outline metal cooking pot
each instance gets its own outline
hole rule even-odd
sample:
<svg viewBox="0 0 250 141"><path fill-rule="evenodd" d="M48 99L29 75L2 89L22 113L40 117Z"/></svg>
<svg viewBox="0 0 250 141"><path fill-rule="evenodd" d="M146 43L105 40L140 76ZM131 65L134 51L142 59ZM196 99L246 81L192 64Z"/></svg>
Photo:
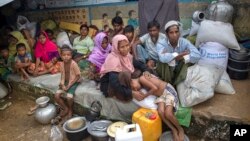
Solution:
<svg viewBox="0 0 250 141"><path fill-rule="evenodd" d="M42 124L46 124L50 123L51 119L53 119L56 115L57 111L55 106L52 104L48 104L48 103L50 99L48 98L50 97L44 96L42 97L41 97L37 99L36 98L36 103L40 106L36 109L35 113L35 117L36 121L37 121Z"/></svg>
<svg viewBox="0 0 250 141"><path fill-rule="evenodd" d="M250 52L245 49L246 48L241 47L241 49L239 51L230 49L229 52L229 57L233 59L241 61L245 61L249 59L250 57Z"/></svg>
<svg viewBox="0 0 250 141"><path fill-rule="evenodd" d="M108 120L98 120L100 121L95 121L91 123L87 130L89 131L87 132L91 135L92 141L108 141L109 139L109 137L107 133L107 129L110 124L112 124L112 122Z"/></svg>
<svg viewBox="0 0 250 141"><path fill-rule="evenodd" d="M201 11L195 11L193 14L192 19L194 22L199 23L203 20L205 19L205 13Z"/></svg>
<svg viewBox="0 0 250 141"><path fill-rule="evenodd" d="M85 138L89 136L88 135L87 129L90 124L90 122L85 119L87 118L83 117L74 117L66 121L63 125L63 129L65 132L68 139L68 140L73 141L81 141ZM75 118L83 120L85 124L83 124L85 125L81 127L76 130L72 130L68 128L70 123L68 122L70 122L75 119Z"/></svg>
<svg viewBox="0 0 250 141"><path fill-rule="evenodd" d="M86 119L91 122L92 121L93 121L100 117L102 106L100 102L98 101L93 101L90 108L87 113L86 115Z"/></svg>
<svg viewBox="0 0 250 141"><path fill-rule="evenodd" d="M215 21L227 22L231 23L232 22L232 18L234 10L234 8L225 0L216 0L218 1L214 1L208 6L207 13L208 16L207 19Z"/></svg>

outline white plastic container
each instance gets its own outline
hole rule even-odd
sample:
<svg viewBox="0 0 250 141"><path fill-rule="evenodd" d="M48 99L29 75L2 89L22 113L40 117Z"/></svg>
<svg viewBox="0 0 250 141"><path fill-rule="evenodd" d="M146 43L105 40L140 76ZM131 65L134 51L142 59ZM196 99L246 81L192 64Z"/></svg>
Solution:
<svg viewBox="0 0 250 141"><path fill-rule="evenodd" d="M124 126L124 128L118 128L115 135L115 141L143 141L142 134L140 127L138 124L132 124Z"/></svg>

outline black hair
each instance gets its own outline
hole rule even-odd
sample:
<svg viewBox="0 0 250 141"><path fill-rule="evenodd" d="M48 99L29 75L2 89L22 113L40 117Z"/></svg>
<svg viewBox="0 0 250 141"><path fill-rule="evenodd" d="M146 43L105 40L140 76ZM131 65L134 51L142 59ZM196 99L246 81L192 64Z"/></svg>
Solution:
<svg viewBox="0 0 250 141"><path fill-rule="evenodd" d="M46 29L45 31L47 34L50 33L53 35L55 33L50 29Z"/></svg>
<svg viewBox="0 0 250 141"><path fill-rule="evenodd" d="M4 27L5 31L6 30L14 31L13 27L9 26Z"/></svg>
<svg viewBox="0 0 250 141"><path fill-rule="evenodd" d="M167 33L168 33L170 28L174 26L177 26L178 32L179 30L179 26L175 25L173 25L169 27L164 31Z"/></svg>
<svg viewBox="0 0 250 141"><path fill-rule="evenodd" d="M112 25L116 24L123 25L123 21L121 17L117 16L113 18L112 21Z"/></svg>
<svg viewBox="0 0 250 141"><path fill-rule="evenodd" d="M83 24L80 26L80 30L85 27L87 30L88 32L89 30L89 28L87 24Z"/></svg>
<svg viewBox="0 0 250 141"><path fill-rule="evenodd" d="M5 50L9 51L9 48L4 46L2 47L1 45L0 50L1 51Z"/></svg>
<svg viewBox="0 0 250 141"><path fill-rule="evenodd" d="M131 25L127 25L124 29L124 34L130 32L134 33L134 27Z"/></svg>
<svg viewBox="0 0 250 141"><path fill-rule="evenodd" d="M160 29L160 23L159 25L158 21L154 20L152 21L150 21L147 26L148 31L150 28L157 27L155 28Z"/></svg>
<svg viewBox="0 0 250 141"><path fill-rule="evenodd" d="M136 11L134 10L130 10L128 13L129 16L132 16L132 13Z"/></svg>
<svg viewBox="0 0 250 141"><path fill-rule="evenodd" d="M20 43L16 45L16 50L18 50L18 49L23 47L24 48L26 49L26 47L24 43Z"/></svg>
<svg viewBox="0 0 250 141"><path fill-rule="evenodd" d="M60 50L61 50L61 54L63 51L70 51L73 56L73 51L68 45L64 44L63 44Z"/></svg>
<svg viewBox="0 0 250 141"><path fill-rule="evenodd" d="M107 13L103 13L102 18L106 17L107 15L108 17Z"/></svg>
<svg viewBox="0 0 250 141"><path fill-rule="evenodd" d="M120 16L118 15L122 13L121 11L116 11L116 16Z"/></svg>
<svg viewBox="0 0 250 141"><path fill-rule="evenodd" d="M104 25L103 29L104 27L104 29L109 27L109 25Z"/></svg>

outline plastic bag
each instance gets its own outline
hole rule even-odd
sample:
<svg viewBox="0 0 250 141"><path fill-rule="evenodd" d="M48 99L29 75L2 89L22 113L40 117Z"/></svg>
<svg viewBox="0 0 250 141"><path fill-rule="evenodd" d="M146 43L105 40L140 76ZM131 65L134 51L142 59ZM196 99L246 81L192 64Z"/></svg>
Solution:
<svg viewBox="0 0 250 141"><path fill-rule="evenodd" d="M59 128L57 127L59 126L53 125L51 129L50 140L51 141L63 141L63 136Z"/></svg>
<svg viewBox="0 0 250 141"><path fill-rule="evenodd" d="M8 91L7 87L5 87L1 82L0 84L0 99L5 97L7 95Z"/></svg>
<svg viewBox="0 0 250 141"><path fill-rule="evenodd" d="M191 121L192 109L193 108L182 107L180 104L179 107L175 115L180 125L182 125L186 127L189 127Z"/></svg>
<svg viewBox="0 0 250 141"><path fill-rule="evenodd" d="M157 104L155 104L156 96L152 95L150 95L148 96L142 100L140 101L135 100L137 99L133 99L133 102L140 106L141 107L149 109L157 109L158 105L157 107ZM148 92L144 89L139 90L145 94Z"/></svg>
<svg viewBox="0 0 250 141"><path fill-rule="evenodd" d="M24 16L19 15L17 19L17 26L18 30L25 29L26 28L29 23L30 25L30 21Z"/></svg>

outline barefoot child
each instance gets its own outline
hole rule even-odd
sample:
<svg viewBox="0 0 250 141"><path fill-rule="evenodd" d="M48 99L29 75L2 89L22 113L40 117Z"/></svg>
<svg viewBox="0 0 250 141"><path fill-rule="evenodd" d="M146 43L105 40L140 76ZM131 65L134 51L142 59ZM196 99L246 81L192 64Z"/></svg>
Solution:
<svg viewBox="0 0 250 141"><path fill-rule="evenodd" d="M16 47L17 53L17 54L15 58L15 68L17 69L18 73L20 73L22 81L23 80L29 80L29 76L27 72L28 67L30 66L32 62L32 58L30 53L26 52L26 48L25 44L21 43L19 43L19 45L18 43Z"/></svg>
<svg viewBox="0 0 250 141"><path fill-rule="evenodd" d="M76 89L79 83L80 77L80 70L78 66L74 60L72 60L72 51L70 48L70 47L64 45L61 49L61 57L63 61L61 64L61 79L59 87L55 95L55 100L60 106L63 110L60 113L59 117L62 118L66 116L67 116L66 119L71 118L72 116L73 111L72 110L73 103L73 99L75 92ZM61 96L66 93L67 99L67 103L64 103L64 101Z"/></svg>
<svg viewBox="0 0 250 141"><path fill-rule="evenodd" d="M173 135L175 141L183 141L184 139L184 131L182 127L179 124L174 114L177 110L178 104L178 98L177 93L173 86L172 85L161 80L149 73L144 73L143 75L136 79L131 79L131 74L127 72L123 72L119 74L119 80L123 82L127 82L130 81L130 86L132 90L139 91L142 87L147 89L148 91L144 96L144 98L150 95L154 95L158 97L154 103L158 103L158 110L159 114L164 122L167 124L172 131Z"/></svg>

